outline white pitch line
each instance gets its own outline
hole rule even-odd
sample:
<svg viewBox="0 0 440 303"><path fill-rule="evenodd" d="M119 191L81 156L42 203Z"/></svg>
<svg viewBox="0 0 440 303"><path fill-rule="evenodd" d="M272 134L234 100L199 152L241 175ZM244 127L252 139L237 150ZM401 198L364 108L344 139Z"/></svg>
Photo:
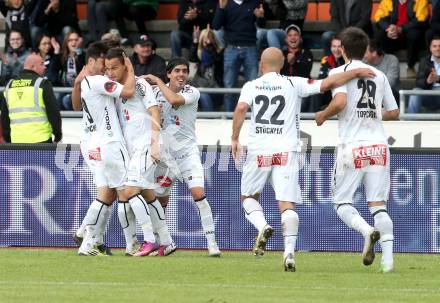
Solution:
<svg viewBox="0 0 440 303"><path fill-rule="evenodd" d="M419 288L378 288L374 287L368 288L350 287L338 287L334 285L328 287L316 286L298 286L286 285L287 286L278 285L244 284L245 285L233 284L207 284L193 283L195 284L187 283L153 283L147 282L143 283L135 282L119 282L79 281L0 281L0 285L10 285L55 286L124 286L122 287L132 286L141 287L139 286L156 287L183 287L190 288L194 287L197 288L201 286L211 288L220 288L241 289L245 288L252 289L273 289L296 290L321 290L344 291L354 290L355 291L364 291L371 292L372 288L376 292L380 291L382 292L417 293L440 294L440 288L435 289Z"/></svg>

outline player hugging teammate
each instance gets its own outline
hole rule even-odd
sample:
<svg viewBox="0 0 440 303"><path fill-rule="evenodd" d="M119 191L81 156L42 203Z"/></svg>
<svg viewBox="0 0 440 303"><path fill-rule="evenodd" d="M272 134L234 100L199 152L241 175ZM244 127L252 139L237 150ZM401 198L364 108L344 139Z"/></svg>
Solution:
<svg viewBox="0 0 440 303"><path fill-rule="evenodd" d="M135 78L133 67L121 48L107 49L104 44L98 42L91 45L87 51L87 64L76 80L72 96L74 109L83 109L83 134L81 142L81 150L84 158L93 174L98 191L97 198L92 202L80 227L75 233L74 240L80 246L77 254L91 256L111 255L111 252L104 243L103 237L111 212L111 204L118 197L118 218L123 229L126 242L126 256L145 256L150 255L165 256L174 252L176 247L169 233L166 223L164 209L155 197L156 181L155 172L159 166L169 168L179 158L172 177L183 177L190 187L200 212L203 227L208 240L208 247L210 256L221 256L215 240L214 224L210 207L204 194L204 179L194 133L194 126L199 94L197 90L186 85L188 70L176 72L180 75L169 83L173 93L165 92L161 100L161 110L176 99L183 102L176 104L173 115L182 120L182 128L192 130L192 144L188 144L189 149L177 151L182 154L171 153L169 157L165 156L170 162L161 163L160 135L164 137L164 142L174 142L166 136L186 136L186 131L173 133L164 130L161 135L161 121L169 121L164 111L159 112L158 106L150 84L142 78ZM137 241L136 230L136 220L142 229L144 241L141 246ZM165 193L159 188L163 205L167 205L169 192ZM161 87L161 83L151 75L145 78ZM175 71L174 64L168 75L171 76ZM158 173L166 178L162 170Z"/></svg>

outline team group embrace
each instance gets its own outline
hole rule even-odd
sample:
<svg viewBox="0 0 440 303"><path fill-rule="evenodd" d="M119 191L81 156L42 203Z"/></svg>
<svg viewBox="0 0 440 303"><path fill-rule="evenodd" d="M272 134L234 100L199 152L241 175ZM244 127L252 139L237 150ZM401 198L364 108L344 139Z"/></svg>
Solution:
<svg viewBox="0 0 440 303"><path fill-rule="evenodd" d="M374 244L379 241L383 252L379 270L384 273L393 272L393 224L386 207L390 186L390 154L382 121L399 119L399 110L387 79L384 73L361 62L368 44L368 37L361 29L350 27L339 33L345 64L330 71L330 76L322 80L283 76L279 73L284 63L283 53L278 48L267 48L262 52L260 64L261 76L243 86L234 114L231 144L233 159L240 161L243 150L239 142L240 132L248 110L251 114L246 158L241 179L241 199L246 219L258 230L253 252L256 257L264 256L267 241L275 231L266 220L258 198L268 180L273 188L280 212L284 242L283 267L285 271L296 271L295 252L299 226L299 217L295 209L302 203L299 181L299 159L301 150L300 129L300 113L302 98L332 90L332 100L326 109L315 114L318 127L334 116L338 116L339 138L332 181L332 198L337 216L349 227L359 232L364 238L362 257L364 265L371 265L375 259ZM200 92L189 84L189 63L183 58L170 59L166 68L168 83L153 75L135 77L132 65L121 48L112 48L101 42L95 42L87 49L85 67L75 80L72 96L74 110L83 110L81 152L94 177L98 195L91 204L74 238L79 247L78 254L88 256L112 255L103 240L113 201L117 201L117 213L126 240L126 256L167 256L177 250L166 223L166 209L173 184L178 179L186 184L197 207L210 256L219 257L221 253L216 241L213 216L204 188L204 174L195 133L195 125ZM352 205L355 192L362 182L365 187L366 198L375 226L369 225ZM139 243L136 233L137 223L142 229L143 241Z"/></svg>

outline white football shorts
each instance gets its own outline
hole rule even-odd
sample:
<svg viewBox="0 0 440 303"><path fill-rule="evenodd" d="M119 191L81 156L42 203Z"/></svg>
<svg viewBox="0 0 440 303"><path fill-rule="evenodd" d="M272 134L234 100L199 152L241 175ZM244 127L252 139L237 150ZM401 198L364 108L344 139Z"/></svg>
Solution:
<svg viewBox="0 0 440 303"><path fill-rule="evenodd" d="M360 142L351 143L338 146L337 151L332 181L333 202L337 204L352 203L354 194L361 183L363 183L365 188L366 198L368 202L373 202L388 201L390 186L390 152L387 144L383 142L360 141Z"/></svg>
<svg viewBox="0 0 440 303"><path fill-rule="evenodd" d="M275 192L276 200L280 201L293 202L298 204L302 203L301 191L299 184L299 160L300 154L292 151L290 152L285 152L269 155L248 154L243 169L241 181L241 192L242 196L250 196L261 193L268 180Z"/></svg>
<svg viewBox="0 0 440 303"><path fill-rule="evenodd" d="M137 187L143 189L155 189L154 174L156 165L151 158L149 151L149 147L144 148L146 149L140 150L135 150L131 156L130 161L128 167L127 175L127 179L125 185L130 186Z"/></svg>

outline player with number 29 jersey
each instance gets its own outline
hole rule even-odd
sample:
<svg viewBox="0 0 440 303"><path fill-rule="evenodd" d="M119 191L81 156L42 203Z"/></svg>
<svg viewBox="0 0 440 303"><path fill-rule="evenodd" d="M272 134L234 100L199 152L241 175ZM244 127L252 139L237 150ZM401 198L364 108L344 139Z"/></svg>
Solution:
<svg viewBox="0 0 440 303"><path fill-rule="evenodd" d="M298 77L286 77L274 72L270 72L255 80L246 83L243 88L238 102L246 102L252 109L252 114L251 125L249 129L249 135L248 152L270 154L281 152L301 151L300 130L300 120L301 98L320 93L321 81L316 81Z"/></svg>

